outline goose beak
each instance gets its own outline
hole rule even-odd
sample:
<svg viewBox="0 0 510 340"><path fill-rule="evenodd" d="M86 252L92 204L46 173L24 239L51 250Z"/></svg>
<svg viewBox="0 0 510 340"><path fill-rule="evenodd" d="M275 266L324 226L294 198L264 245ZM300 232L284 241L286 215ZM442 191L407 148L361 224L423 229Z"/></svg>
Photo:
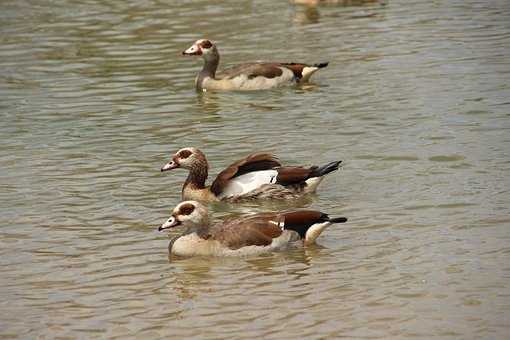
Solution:
<svg viewBox="0 0 510 340"><path fill-rule="evenodd" d="M167 163L161 168L161 172L162 172L178 168L181 167L176 163L177 162L171 161Z"/></svg>
<svg viewBox="0 0 510 340"><path fill-rule="evenodd" d="M202 50L197 45L193 45L187 49L181 53L183 54L181 55L202 55Z"/></svg>
<svg viewBox="0 0 510 340"><path fill-rule="evenodd" d="M172 216L163 224L158 228L158 232L159 230L160 232L166 229L169 229L177 226L181 224L181 222L177 220Z"/></svg>

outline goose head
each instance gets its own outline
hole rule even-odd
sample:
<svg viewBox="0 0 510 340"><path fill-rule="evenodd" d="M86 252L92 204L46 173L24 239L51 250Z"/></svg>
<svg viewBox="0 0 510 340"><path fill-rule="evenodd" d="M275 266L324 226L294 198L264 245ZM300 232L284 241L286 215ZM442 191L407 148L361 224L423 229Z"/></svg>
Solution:
<svg viewBox="0 0 510 340"><path fill-rule="evenodd" d="M210 40L204 39L199 39L194 44L184 51L182 53L183 55L194 56L196 55L201 56L206 60L210 59L217 58L218 52L215 44L213 44Z"/></svg>
<svg viewBox="0 0 510 340"><path fill-rule="evenodd" d="M162 172L179 168L190 169L198 165L206 164L205 165L207 168L207 162L204 154L199 150L195 148L191 147L187 147L179 150L174 154L169 162L164 165L161 169Z"/></svg>
<svg viewBox="0 0 510 340"><path fill-rule="evenodd" d="M158 228L159 231L162 231L166 229L170 229L182 225L186 227L207 226L209 222L208 219L208 211L206 207L195 201L185 201L178 204L173 210L171 215L169 219Z"/></svg>

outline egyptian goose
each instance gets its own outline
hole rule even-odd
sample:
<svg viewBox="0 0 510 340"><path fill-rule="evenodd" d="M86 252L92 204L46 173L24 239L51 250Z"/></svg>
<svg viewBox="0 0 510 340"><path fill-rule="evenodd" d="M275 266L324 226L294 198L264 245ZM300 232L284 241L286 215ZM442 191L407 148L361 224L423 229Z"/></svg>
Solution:
<svg viewBox="0 0 510 340"><path fill-rule="evenodd" d="M204 64L195 81L195 86L198 91L211 90L259 90L275 88L283 85L307 82L311 75L321 68L327 67L328 63L321 63L310 65L299 63L257 62L241 64L231 68L224 70L220 73L216 74L220 58L217 47L210 40L200 39L195 42L192 46L182 52L183 55L196 56L201 56L204 60Z"/></svg>
<svg viewBox="0 0 510 340"><path fill-rule="evenodd" d="M218 174L212 185L206 187L205 183L208 176L209 165L205 156L198 148L189 147L178 150L172 157L161 169L162 172L179 168L189 169L189 174L182 188L182 200L215 201L226 200L232 202L255 199L283 199L296 198L308 193L313 193L326 174L337 170L341 161L331 162L321 167L313 166L308 168L300 167L283 167L280 163L272 154L264 153L254 153L232 164Z"/></svg>
<svg viewBox="0 0 510 340"><path fill-rule="evenodd" d="M210 226L207 208L196 201L184 201L177 205L173 210L171 217L159 227L159 231L173 228L182 225L188 229L183 234L173 239L169 245L169 253L181 256L231 256L246 255L282 249L301 239L304 245L312 245L325 228L334 223L343 223L347 221L346 217L331 218L326 214L319 211L309 210L296 210L272 213L259 213L225 221Z"/></svg>

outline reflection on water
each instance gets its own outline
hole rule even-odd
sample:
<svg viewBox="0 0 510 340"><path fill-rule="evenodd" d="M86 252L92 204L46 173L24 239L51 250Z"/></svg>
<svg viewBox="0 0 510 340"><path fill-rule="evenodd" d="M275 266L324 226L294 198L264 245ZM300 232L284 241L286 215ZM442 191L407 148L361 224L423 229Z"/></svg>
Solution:
<svg viewBox="0 0 510 340"><path fill-rule="evenodd" d="M352 8L338 13L328 13L327 15L331 17L337 17L341 20L358 19L374 17L380 15L379 11L388 4L387 1L377 0L298 0L292 0L292 2L298 5L306 5L304 6L297 6L294 15L294 22L301 24L315 24L319 22L321 15L319 9L322 6L353 7L357 11L352 11Z"/></svg>
<svg viewBox="0 0 510 340"><path fill-rule="evenodd" d="M3 1L0 7L0 136L0 206L1 304L0 337L49 337L154 338L204 336L205 329L210 337L325 338L389 338L419 336L426 338L505 338L508 332L509 218L508 169L509 89L508 80L509 8L506 1L393 1L357 6L300 6L281 1L167 2L83 1L71 2ZM203 149L209 160L211 178L233 161L255 151L272 151L287 165L311 165L341 159L344 167L322 183L317 194L296 202L232 205L221 203L210 206L215 219L261 211L305 207L349 217L349 223L328 228L315 246L242 259L168 259L168 237L155 231L178 201L186 172L160 173L159 169L172 153L185 145ZM313 84L252 93L195 93L193 83L202 61L183 58L179 52L204 35L221 45L224 67L251 60L302 61L330 61L328 68L314 76Z"/></svg>

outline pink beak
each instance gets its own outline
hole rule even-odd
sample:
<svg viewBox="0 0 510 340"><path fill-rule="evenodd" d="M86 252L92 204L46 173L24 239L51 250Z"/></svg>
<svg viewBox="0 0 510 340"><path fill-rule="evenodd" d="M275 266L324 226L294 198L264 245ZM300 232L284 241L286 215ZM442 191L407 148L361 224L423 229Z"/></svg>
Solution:
<svg viewBox="0 0 510 340"><path fill-rule="evenodd" d="M181 53L184 55L202 55L202 51L200 47L195 44L193 45Z"/></svg>
<svg viewBox="0 0 510 340"><path fill-rule="evenodd" d="M162 172L174 169L179 168L179 164L173 161L171 161L167 163L161 168L161 172Z"/></svg>

